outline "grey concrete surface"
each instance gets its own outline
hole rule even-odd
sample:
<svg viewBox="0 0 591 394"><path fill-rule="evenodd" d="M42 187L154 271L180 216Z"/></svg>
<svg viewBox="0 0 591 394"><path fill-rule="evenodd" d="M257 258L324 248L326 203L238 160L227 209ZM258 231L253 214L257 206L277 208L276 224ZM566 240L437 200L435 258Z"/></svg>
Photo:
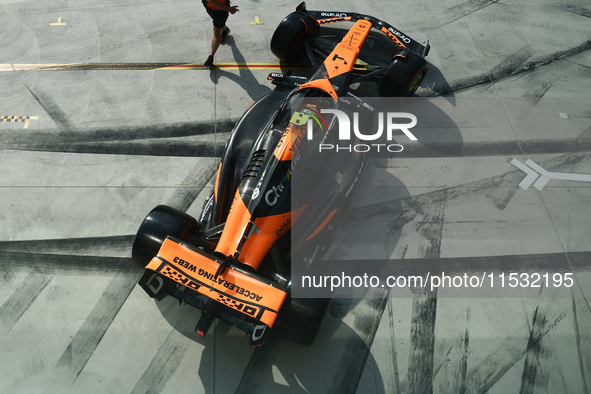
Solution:
<svg viewBox="0 0 591 394"><path fill-rule="evenodd" d="M577 270L571 296L554 297L550 288L525 296L465 297L443 289L439 298L385 298L382 289L371 289L364 299L335 299L315 346L304 348L276 336L254 352L241 332L219 322L206 338L195 339L192 330L200 312L167 299L156 304L136 284L140 274L129 260L133 235L147 212L157 204L168 204L197 216L210 189L215 166L233 123L253 101L273 88L265 78L277 62L268 48L275 26L298 2L259 0L236 1L241 11L229 18L232 35L215 57L224 67L210 71L191 66L207 59L212 25L199 1L114 0L101 1L5 0L0 3L0 116L37 116L28 123L0 123L0 393L591 393L591 326L589 261L590 183L554 179L541 189L519 187L526 174L509 161L530 159L548 172L590 174L591 42L589 34L590 3L576 0L308 1L308 8L366 13L384 19L417 40L431 40L430 70L417 95L435 98L442 111L453 115L460 100L491 100L504 117L502 126L493 133L482 126L480 113L440 134L424 134L404 158L374 160L348 209L351 215L368 219L340 229L333 255L367 258L470 264L480 273L491 267L540 272L558 260ZM231 68L238 63L266 65L261 68ZM346 249L351 237L365 246Z"/></svg>

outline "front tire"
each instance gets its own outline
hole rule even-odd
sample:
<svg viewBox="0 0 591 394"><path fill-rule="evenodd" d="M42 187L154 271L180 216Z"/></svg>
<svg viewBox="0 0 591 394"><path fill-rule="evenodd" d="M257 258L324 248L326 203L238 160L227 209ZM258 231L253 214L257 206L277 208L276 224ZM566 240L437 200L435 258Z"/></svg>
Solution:
<svg viewBox="0 0 591 394"><path fill-rule="evenodd" d="M405 57L396 56L389 65L384 73L379 85L378 90L381 97L408 97L413 95L418 88L427 73L428 65L425 59L409 51Z"/></svg>
<svg viewBox="0 0 591 394"><path fill-rule="evenodd" d="M319 31L319 25L317 21L304 12L293 12L284 18L277 27L272 37L270 46L272 51L276 57L283 61L290 63L296 62L305 56L305 38L309 35L316 35Z"/></svg>

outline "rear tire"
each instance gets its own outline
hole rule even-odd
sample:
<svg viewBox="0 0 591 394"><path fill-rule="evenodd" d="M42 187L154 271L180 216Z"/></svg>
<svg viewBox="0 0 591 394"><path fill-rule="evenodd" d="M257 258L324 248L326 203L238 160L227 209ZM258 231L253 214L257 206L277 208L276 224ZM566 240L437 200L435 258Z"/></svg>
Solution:
<svg viewBox="0 0 591 394"><path fill-rule="evenodd" d="M277 328L283 336L303 346L311 346L314 342L319 332L327 312L332 302L332 298L291 298L291 285L292 281L297 280L302 276L296 274L290 281L287 287L287 296L278 316L273 328Z"/></svg>
<svg viewBox="0 0 591 394"><path fill-rule="evenodd" d="M132 259L135 264L141 268L145 268L156 255L167 236L171 236L180 240L186 240L190 235L198 233L200 229L200 224L191 216L181 211L164 205L161 205L156 207L149 213L140 226L135 238L132 249Z"/></svg>
<svg viewBox="0 0 591 394"><path fill-rule="evenodd" d="M399 57L394 58L387 68L379 84L378 91L381 97L407 97L413 95L426 75L428 67L426 60L409 51L405 58Z"/></svg>
<svg viewBox="0 0 591 394"><path fill-rule="evenodd" d="M323 321L332 301L332 298L321 298L317 299L313 298L302 298L300 299L294 299L286 300L282 308L283 318L278 318L277 324L284 336L294 342L304 346L310 346L314 343L322 325Z"/></svg>
<svg viewBox="0 0 591 394"><path fill-rule="evenodd" d="M310 35L316 35L319 31L319 25L317 21L304 12L295 12L290 14L282 20L276 29L272 37L270 46L272 51L276 57L283 61L290 63L296 62L305 56L305 38Z"/></svg>

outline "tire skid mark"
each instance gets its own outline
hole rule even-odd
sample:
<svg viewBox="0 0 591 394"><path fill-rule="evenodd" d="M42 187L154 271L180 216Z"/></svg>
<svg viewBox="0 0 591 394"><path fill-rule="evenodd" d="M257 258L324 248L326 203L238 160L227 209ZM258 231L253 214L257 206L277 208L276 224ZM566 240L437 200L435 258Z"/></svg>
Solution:
<svg viewBox="0 0 591 394"><path fill-rule="evenodd" d="M250 394L260 392L265 386L269 384L269 378L266 371L270 371L273 362L276 358L279 348L279 344L282 340L275 331L271 331L268 338L263 346L258 347L254 350L250 359L244 371L238 386L235 391L235 394Z"/></svg>
<svg viewBox="0 0 591 394"><path fill-rule="evenodd" d="M441 88L423 93L425 97L429 97L433 96L459 92L479 86L491 84L499 81L514 74L519 67L523 65L526 60L531 57L531 53L527 47L523 47L507 57L507 58L487 72L464 78L453 81L441 86Z"/></svg>
<svg viewBox="0 0 591 394"><path fill-rule="evenodd" d="M458 206L483 197L489 198L499 210L503 210L519 190L518 184L526 176L520 169L499 175L443 189L407 197L398 198L390 201L362 206L346 210L343 216L344 227L349 228L361 225L372 225L380 221L385 221L389 223L389 231L393 234L420 214L431 205L445 201L447 206ZM548 171L557 172L571 172L591 161L591 153L584 152L564 155L538 163ZM405 202L400 210L400 201Z"/></svg>
<svg viewBox="0 0 591 394"><path fill-rule="evenodd" d="M577 142L583 144L591 140L591 127L590 127L587 129L580 135L576 138Z"/></svg>
<svg viewBox="0 0 591 394"><path fill-rule="evenodd" d="M99 299L83 325L78 331L57 363L54 369L63 371L66 384L72 385L80 374L93 354L108 329L136 285L142 272L133 272L115 275ZM196 197L206 185L210 177L204 176L195 176L195 172L200 168L198 164L184 180L181 184L188 184L189 188L177 190L167 204L186 210L190 205L190 199ZM125 260L129 266L134 267L129 258L116 260L120 263ZM171 366L170 377L178 367L178 363Z"/></svg>
<svg viewBox="0 0 591 394"><path fill-rule="evenodd" d="M24 85L37 102L45 111L60 129L68 131L74 128L73 124L67 115L63 112L59 106L51 96L41 91L34 92L27 84Z"/></svg>
<svg viewBox="0 0 591 394"><path fill-rule="evenodd" d="M375 266L382 267L388 265L395 267L395 272L389 272L382 268L379 274L412 275L421 275L425 276L429 271L431 275L440 274L442 270L446 275L477 274L497 272L510 272L520 266L520 272L526 273L541 272L586 272L591 271L591 251L584 252L565 252L534 254L462 257L448 258L412 258L401 260L362 260L368 267ZM327 266L338 263L344 271L354 272L354 268L359 266L360 261L356 260L326 260Z"/></svg>
<svg viewBox="0 0 591 394"><path fill-rule="evenodd" d="M448 346L446 347L444 343L440 343L439 345L435 347L434 363L433 374L433 380L442 368L444 364L447 360L449 355L453 348L453 345Z"/></svg>
<svg viewBox="0 0 591 394"><path fill-rule="evenodd" d="M467 16L491 5L498 2L500 0L469 0L465 2L449 8L442 13L446 17L447 21L442 24L435 27L431 27L428 29L436 29L440 28L457 20L463 18Z"/></svg>
<svg viewBox="0 0 591 394"><path fill-rule="evenodd" d="M199 164L195 166L185 178L182 183L185 187L176 189L166 204L182 211L187 211L207 184L215 175L217 170L216 163L212 163L205 167L202 161Z"/></svg>
<svg viewBox="0 0 591 394"><path fill-rule="evenodd" d="M404 197L390 201L348 209L343 216L344 227L349 228L360 225L367 226L373 225L377 222L387 222L387 230L389 234L393 234L412 221L431 205L440 203L445 200L447 205L457 206L484 197L483 189L490 193L485 197L490 198L498 209L503 210L518 190L518 185L525 175L520 171L513 171L506 174L495 176L482 180L475 181L470 183L408 197ZM403 201L406 203L401 205L399 201Z"/></svg>
<svg viewBox="0 0 591 394"><path fill-rule="evenodd" d="M460 367L460 375L459 390L459 394L466 394L466 386L467 364L469 344L469 333L468 329L466 329L463 342L463 353L461 362Z"/></svg>
<svg viewBox="0 0 591 394"><path fill-rule="evenodd" d="M437 289L430 291L423 289L416 289L420 292L419 297L413 299L411 322L411 343L409 357L409 363L407 375L409 393L418 394L431 394L433 390L435 346L435 327L437 307ZM420 217L415 226L416 232L424 237L419 243L419 255L427 259L435 259L440 258L446 202L446 198L443 199L427 207Z"/></svg>
<svg viewBox="0 0 591 394"><path fill-rule="evenodd" d="M522 49L507 57L508 58L496 66L489 72L459 79L448 83L448 85L443 85L441 89L424 92L423 96L428 97L460 92L491 83L491 80L497 82L515 76L530 72L539 68L553 63L557 61L571 57L591 49L591 40L587 40L579 45L568 49L541 56L533 60L519 63L512 59L515 57L523 59Z"/></svg>
<svg viewBox="0 0 591 394"><path fill-rule="evenodd" d="M526 355L530 347L534 346L538 346L539 342L557 325L565 318L567 312L560 312L547 316L547 322L541 330L535 332L533 337L529 328L524 327L523 332L519 332L511 336L506 340L494 351L490 353L485 357L474 367L468 371L466 382L466 393L485 393L511 369L522 357Z"/></svg>
<svg viewBox="0 0 591 394"><path fill-rule="evenodd" d="M14 326L27 311L33 303L45 288L49 284L53 277L52 275L46 275L33 270L23 281L4 304L0 308L0 332L5 334L11 331ZM0 259L5 260L0 257Z"/></svg>
<svg viewBox="0 0 591 394"><path fill-rule="evenodd" d="M588 333L584 331L584 327L588 329L591 325L591 312L584 300L578 299L580 300L575 299L573 293L573 314L577 352L579 363L579 368L581 377L583 392L585 393L589 393L591 389L591 378L590 374L591 368L591 337ZM578 313L580 308L582 313ZM584 333L585 337L580 334ZM580 329L584 326L583 330Z"/></svg>
<svg viewBox="0 0 591 394"><path fill-rule="evenodd" d="M102 256L84 256L64 254L51 254L20 252L0 252L0 267L4 270L24 271L32 269L41 274L46 275L60 274L63 275L73 274L78 275L103 275L124 274L131 274L138 273L139 269L132 263L130 258Z"/></svg>
<svg viewBox="0 0 591 394"><path fill-rule="evenodd" d="M68 126L57 133L53 130L28 130L18 133L0 135L0 148L12 150L39 151L69 153L115 154L185 157L215 157L215 152L223 150L225 142L218 142L206 140L200 140L195 137L204 136L208 137L216 134L230 133L237 119L228 119L216 122L212 121L138 126L125 126L105 128L76 128Z"/></svg>
<svg viewBox="0 0 591 394"><path fill-rule="evenodd" d="M341 357L335 374L333 377L328 393L333 394L337 394L356 393L363 372L378 328L381 322L382 316L388 302L388 291L381 288L373 288L368 291L366 296L354 310L355 318L352 330L347 339L344 346L344 351Z"/></svg>
<svg viewBox="0 0 591 394"><path fill-rule="evenodd" d="M384 377L384 380L386 392L399 394L401 392L400 381L396 343L394 321L394 313L392 303L392 299L389 298L387 308L388 306L388 326L390 335L390 339L391 349L389 349L391 354L391 363L392 373ZM392 375L392 379L388 378Z"/></svg>
<svg viewBox="0 0 591 394"><path fill-rule="evenodd" d="M431 268L436 267L444 272L455 275L462 273L480 272L487 271L509 271L516 266L523 267L523 272L530 272L552 270L559 272L570 270L583 271L591 271L591 252L559 252L555 253L464 257L450 258L410 258L402 260L396 260L396 271L398 275L405 275L416 274L422 271L436 273ZM79 275L99 275L130 274L139 273L140 269L133 265L129 258L122 258L87 256L59 255L50 255L26 253L14 253L0 252L0 269L5 270L25 271L32 268L40 274L51 275L57 274L62 275L74 274ZM363 260L369 263L379 265L391 264L394 260ZM355 262L344 262L343 267L347 268L351 264L359 264ZM330 259L327 264L331 263Z"/></svg>
<svg viewBox="0 0 591 394"><path fill-rule="evenodd" d="M120 236L90 237L78 238L70 238L35 240L13 241L0 241L0 252L6 252L56 254L60 254L64 255L69 254L76 255L91 254L96 257L99 253L111 253L116 252L129 254L135 235L122 235Z"/></svg>
<svg viewBox="0 0 591 394"><path fill-rule="evenodd" d="M400 156L401 159L410 158L441 158L489 156L510 156L526 154L562 154L583 152L587 152L591 151L591 141L582 141L575 138L571 139L544 139L524 141L507 141L475 142L453 143L429 143L429 146L423 145L415 145L404 147L404 154ZM376 153L372 157L382 160L389 157L384 154L381 155Z"/></svg>
<svg viewBox="0 0 591 394"><path fill-rule="evenodd" d="M56 364L55 369L63 373L63 381L65 385L72 385L76 380L93 354L108 329L132 291L135 287L140 275L139 273L119 275L114 276L81 327L76 333L66 349Z"/></svg>
<svg viewBox="0 0 591 394"><path fill-rule="evenodd" d="M522 97L533 97L540 98L544 96L554 85L558 80L561 76L557 76L549 80L543 81L536 85L534 85L529 88L523 93Z"/></svg>
<svg viewBox="0 0 591 394"><path fill-rule="evenodd" d="M161 392L176 370L184 357L187 350L186 344L187 340L177 329L178 325L173 328L168 336L158 350L152 360L150 364L132 390L130 394L156 394Z"/></svg>
<svg viewBox="0 0 591 394"><path fill-rule="evenodd" d="M445 368L444 375L442 378L443 382L439 386L439 390L441 394L466 394L466 380L468 360L469 350L469 331L466 325L464 333L454 335L452 344L448 352L444 358L447 362ZM466 324L470 319L470 308L466 308Z"/></svg>
<svg viewBox="0 0 591 394"><path fill-rule="evenodd" d="M189 322L182 318L175 326L167 338L156 353L148 367L134 387L132 393L160 393L179 366L186 353L189 342L185 340L179 330L190 331L192 328L183 327L193 322ZM203 163L198 163L183 180L182 184L187 186L181 189L177 189L165 204L182 211L187 211L215 173L216 169L214 163L206 169L202 169ZM137 278L133 284L135 286Z"/></svg>
<svg viewBox="0 0 591 394"><path fill-rule="evenodd" d="M546 321L545 316L541 313L539 303L534 312L527 349L525 362L524 364L521 382L520 394L534 394L536 387L536 379L539 379L539 375L541 372L539 368L540 358L542 351L542 347L541 340L534 340L544 328Z"/></svg>
<svg viewBox="0 0 591 394"><path fill-rule="evenodd" d="M564 381L565 379L561 366L554 364L555 359L551 345L543 333L554 327L554 323L549 324L548 316L553 310L555 315L560 312L559 316L565 317L570 311L565 311L561 303L559 306L554 298L540 298L531 318L527 348L521 380L520 394L532 394L549 389L548 384L549 380L558 381ZM547 288L540 288L540 297L549 289ZM558 374L557 378L549 378L553 374ZM561 389L566 390L565 385ZM553 391L557 391L556 386Z"/></svg>
<svg viewBox="0 0 591 394"><path fill-rule="evenodd" d="M46 369L46 355L41 352L38 354L32 355L28 357L25 368L26 368L25 373L29 376L33 376L42 374Z"/></svg>
<svg viewBox="0 0 591 394"><path fill-rule="evenodd" d="M404 154L399 158L442 158L488 156L503 156L529 154L552 154L573 153L585 151L591 151L591 141L580 141L576 139L545 139L525 141L506 141L447 143L430 142L429 145L413 145L404 147ZM223 151L225 142L199 141L181 141L173 142L165 140L159 141L120 143L79 143L75 144L63 143L53 143L34 145L4 146L3 149L42 152L92 154L134 155L180 157L219 157L219 152ZM372 153L373 158L388 158L387 153Z"/></svg>
<svg viewBox="0 0 591 394"><path fill-rule="evenodd" d="M177 141L163 140L165 141L135 142L123 143L119 142L91 143L82 143L66 144L54 143L40 144L35 146L25 145L2 147L6 149L24 151L85 154L117 155L138 156L175 157L202 157L207 158L212 157L216 157L216 152L223 150L224 143L218 143L207 141Z"/></svg>
<svg viewBox="0 0 591 394"><path fill-rule="evenodd" d="M61 144L100 142L113 142L136 141L165 139L186 137L207 136L216 133L230 132L237 120L233 118L217 122L211 121L188 122L165 124L150 124L135 126L125 126L94 128L71 127L57 130L53 129L37 130L29 129L16 133L0 135L0 144L10 147L28 146L32 147L41 146L52 143L56 145Z"/></svg>
<svg viewBox="0 0 591 394"><path fill-rule="evenodd" d="M116 154L181 157L216 157L216 153L223 150L225 141L218 142L193 140L173 141L166 138L196 137L200 133L173 136L160 135L156 132L154 136L138 135L136 139L133 135L147 130L142 128L130 131L124 127L116 135L92 136L64 133L53 136L43 133L24 134L20 133L7 136L0 136L0 147L4 149L67 153ZM422 158L521 155L520 145L526 154L547 154L574 153L584 151L591 151L591 141L582 141L576 139L543 139L519 141L506 141L447 143L430 142L428 146L424 145L405 146L403 158ZM532 91L528 90L524 95L529 97L541 94L549 89L553 83L548 82ZM207 127L208 134L213 128L212 124L196 123L187 128L187 133ZM232 120L217 127L224 133L231 130ZM373 157L389 157L376 153ZM184 130L184 125L178 127ZM169 126L174 129L175 125Z"/></svg>
<svg viewBox="0 0 591 394"><path fill-rule="evenodd" d="M345 347L345 351L341 357L336 373L333 377L329 393L355 393L357 389L388 300L374 297L383 297L389 293L385 289L371 289L355 310L356 316L352 333L348 337ZM425 388L432 387L433 369L434 365L433 360L435 351L434 344L434 333L437 298L415 298L413 302L413 318L411 337L413 348L409 357L409 368L408 379L411 392L426 393ZM440 253L445 203L443 200L431 213L423 213L420 220L416 222L417 231L425 237L426 241L419 252L426 258L437 258Z"/></svg>
<svg viewBox="0 0 591 394"><path fill-rule="evenodd" d="M409 393L418 394L429 394L433 392L433 385L432 383L434 375L433 366L434 368L435 337L434 333L437 307L436 291L423 295L425 296L413 299L411 323L411 347L409 357L409 365L407 378L409 386Z"/></svg>
<svg viewBox="0 0 591 394"><path fill-rule="evenodd" d="M591 9L586 8L573 4L558 4L560 5L555 5L553 8L566 12L581 16L588 18L591 18Z"/></svg>
<svg viewBox="0 0 591 394"><path fill-rule="evenodd" d="M231 130L238 119L227 119L214 121L196 122L182 122L171 124L149 124L138 126L123 126L87 129L76 127L51 96L40 91L36 92L25 85L31 94L42 107L59 128L59 134L48 135L48 131L32 131L4 136L0 140L0 144L9 143L17 145L40 145L52 142L56 144L88 142L104 142L111 141L115 142L150 139L183 137L212 134Z"/></svg>

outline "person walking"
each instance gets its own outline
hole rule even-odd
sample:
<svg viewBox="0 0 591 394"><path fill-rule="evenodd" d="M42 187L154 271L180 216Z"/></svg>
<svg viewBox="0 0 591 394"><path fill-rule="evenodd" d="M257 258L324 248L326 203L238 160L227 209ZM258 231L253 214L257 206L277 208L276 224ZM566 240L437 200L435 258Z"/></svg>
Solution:
<svg viewBox="0 0 591 394"><path fill-rule="evenodd" d="M230 5L230 0L202 0L203 4L213 21L213 36L211 46L211 53L207 60L203 64L208 67L212 67L213 65L214 56L220 44L224 42L231 30L226 26L226 22L229 15L238 12L238 6L234 6Z"/></svg>

